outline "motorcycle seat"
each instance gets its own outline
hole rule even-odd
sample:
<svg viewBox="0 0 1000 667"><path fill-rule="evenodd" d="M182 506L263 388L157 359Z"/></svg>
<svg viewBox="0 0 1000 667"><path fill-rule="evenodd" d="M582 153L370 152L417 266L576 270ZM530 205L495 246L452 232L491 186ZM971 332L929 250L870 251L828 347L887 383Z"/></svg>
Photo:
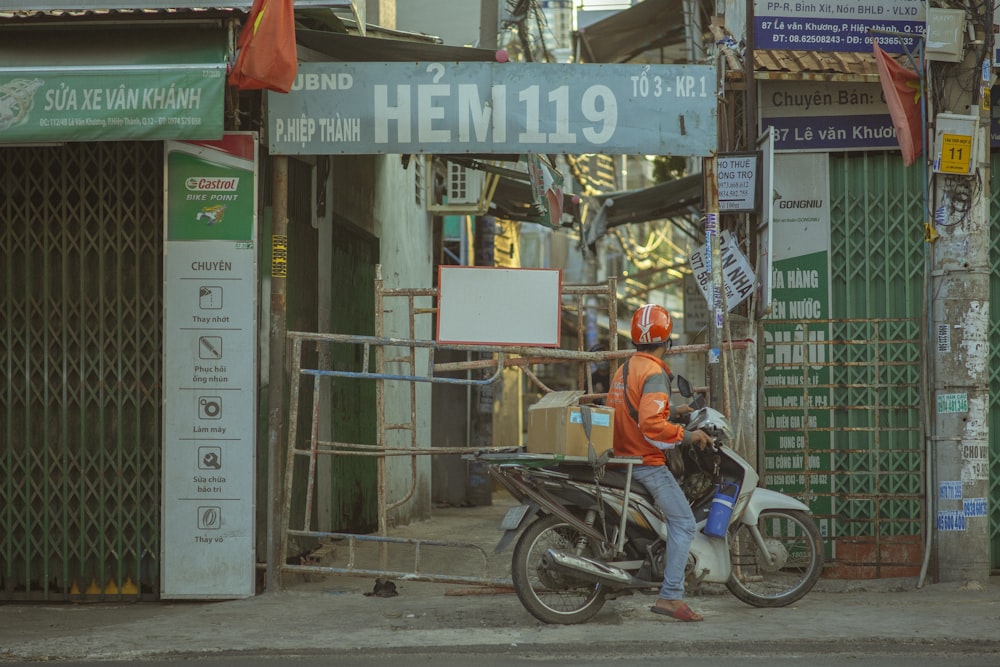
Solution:
<svg viewBox="0 0 1000 667"><path fill-rule="evenodd" d="M606 467L603 476L597 479L602 486L620 489L625 489L627 478L626 473L618 468ZM589 465L569 466L564 465L560 466L560 471L569 475L571 480L583 482L594 482L594 470ZM633 477L629 492L640 494L647 497L651 497L645 486Z"/></svg>

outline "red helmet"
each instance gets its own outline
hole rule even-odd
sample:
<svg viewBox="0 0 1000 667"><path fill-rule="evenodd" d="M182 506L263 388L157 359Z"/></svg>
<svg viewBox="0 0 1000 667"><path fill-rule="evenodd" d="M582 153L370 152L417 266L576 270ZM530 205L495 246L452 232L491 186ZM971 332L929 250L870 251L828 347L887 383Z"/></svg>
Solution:
<svg viewBox="0 0 1000 667"><path fill-rule="evenodd" d="M653 304L646 304L638 309L633 316L631 327L631 336L634 344L649 344L666 343L669 339L672 329L672 319L669 313L661 306Z"/></svg>

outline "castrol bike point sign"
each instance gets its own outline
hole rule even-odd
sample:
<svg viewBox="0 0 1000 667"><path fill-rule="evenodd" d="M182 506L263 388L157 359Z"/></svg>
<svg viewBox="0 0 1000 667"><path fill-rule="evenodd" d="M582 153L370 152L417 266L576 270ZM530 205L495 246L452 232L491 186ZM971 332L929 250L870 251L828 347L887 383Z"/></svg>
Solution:
<svg viewBox="0 0 1000 667"><path fill-rule="evenodd" d="M256 403L257 261L257 136L253 132L226 133L220 141L166 142L164 166L165 184L164 305L163 478L161 564L161 598L166 599L227 599L253 596L255 583L254 494Z"/></svg>
<svg viewBox="0 0 1000 667"><path fill-rule="evenodd" d="M716 73L712 65L598 65L533 63L431 62L401 63L302 63L290 94L268 93L267 145L271 154L293 155L435 153L521 154L528 153L570 153L710 155L717 146Z"/></svg>

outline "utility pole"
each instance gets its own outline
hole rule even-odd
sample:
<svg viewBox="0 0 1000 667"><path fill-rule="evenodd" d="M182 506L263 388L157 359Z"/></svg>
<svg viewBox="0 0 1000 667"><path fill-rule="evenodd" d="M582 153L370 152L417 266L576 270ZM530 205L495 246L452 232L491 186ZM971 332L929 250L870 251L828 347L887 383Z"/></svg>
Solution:
<svg viewBox="0 0 1000 667"><path fill-rule="evenodd" d="M491 49L495 50L498 48L499 16L499 9L498 0L480 0L480 26L479 47L483 49Z"/></svg>
<svg viewBox="0 0 1000 667"><path fill-rule="evenodd" d="M717 409L726 412L724 407L727 396L723 381L722 347L723 343L723 320L726 311L720 243L720 221L717 172L717 158L715 154L703 159L703 177L705 197L705 230L707 258L711 274L711 301L709 305L707 339L709 348L708 353L708 366L706 374L708 381L711 405Z"/></svg>
<svg viewBox="0 0 1000 667"><path fill-rule="evenodd" d="M471 398L474 402L467 413L471 422L472 447L493 447L493 414L495 402L495 393L502 395L502 381L488 385L476 385L471 392ZM496 222L492 215L475 217L474 233L473 265L491 267L495 265L494 247ZM485 465L477 461L468 461L466 467L466 501L473 506L492 505L492 481L487 472ZM498 0L480 0L480 48L497 50ZM493 358L492 353L476 353L477 358Z"/></svg>
<svg viewBox="0 0 1000 667"><path fill-rule="evenodd" d="M285 357L286 329L288 203L288 157L276 156L273 160L272 193L273 224L272 229L272 252L269 341L268 404L268 467L267 500L268 505L266 591L271 592L279 590L282 546L287 528L284 521L284 467L286 458L284 432Z"/></svg>
<svg viewBox="0 0 1000 667"><path fill-rule="evenodd" d="M993 36L991 15L984 18L985 25L973 25L977 41L968 45L964 62L954 65L952 76L942 76L951 65L931 62L932 80L942 81L944 95L927 97L954 101L955 108L935 109L929 160L934 161L932 221L928 230L932 259L929 294L932 320L933 424L930 453L934 483L928 489L936 531L937 574L940 581L976 582L985 586L989 579L989 361L990 247L989 88ZM968 146L963 139L966 134L972 135Z"/></svg>

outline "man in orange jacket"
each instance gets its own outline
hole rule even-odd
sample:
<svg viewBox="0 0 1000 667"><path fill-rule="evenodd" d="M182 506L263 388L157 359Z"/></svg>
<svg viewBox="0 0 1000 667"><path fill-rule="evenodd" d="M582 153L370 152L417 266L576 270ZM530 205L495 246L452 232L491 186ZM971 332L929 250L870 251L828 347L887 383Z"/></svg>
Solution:
<svg viewBox="0 0 1000 667"><path fill-rule="evenodd" d="M684 442L703 450L712 440L703 431L686 431L681 425L670 422L670 384L672 377L664 359L671 345L672 318L664 308L658 305L648 304L639 308L632 317L631 334L637 352L617 370L608 393L607 405L615 408L614 439L614 455L619 456L642 456L642 464L634 467L633 478L645 486L664 515L667 527L666 554L663 581L656 604L650 608L652 612L683 621L702 621L702 617L683 601L685 569L696 526L693 513L684 493L666 464L666 451ZM689 411L688 405L674 410Z"/></svg>

